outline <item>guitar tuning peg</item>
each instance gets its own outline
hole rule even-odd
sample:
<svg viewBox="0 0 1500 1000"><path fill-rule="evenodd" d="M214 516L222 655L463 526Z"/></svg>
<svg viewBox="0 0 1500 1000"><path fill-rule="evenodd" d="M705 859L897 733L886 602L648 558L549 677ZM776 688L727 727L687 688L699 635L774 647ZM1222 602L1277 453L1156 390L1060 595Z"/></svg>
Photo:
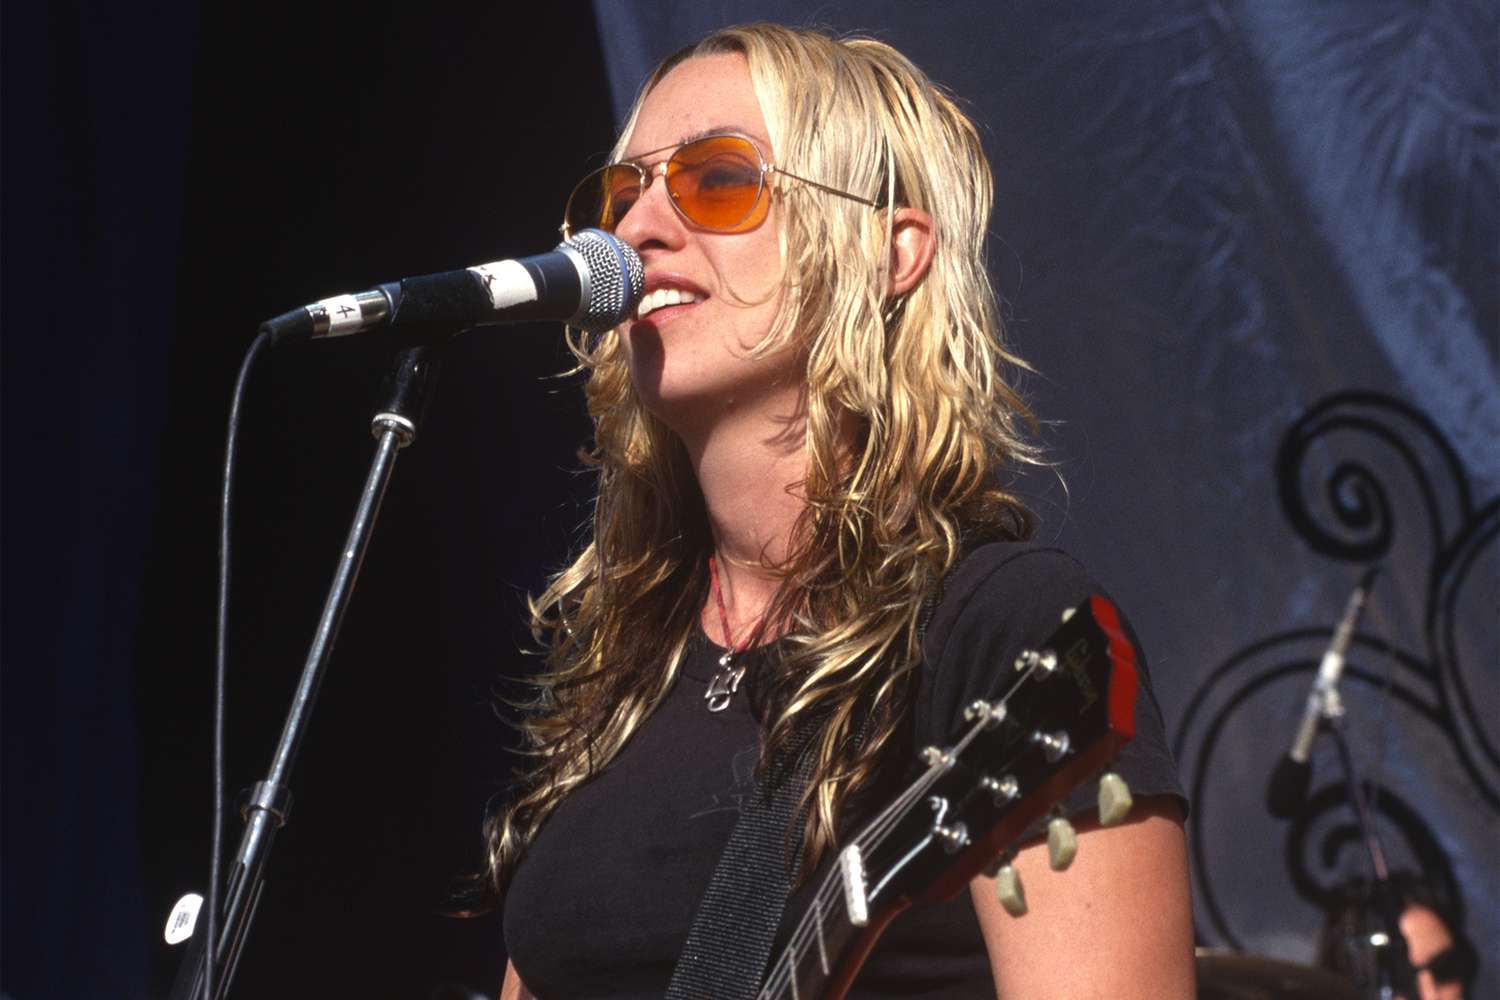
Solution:
<svg viewBox="0 0 1500 1000"><path fill-rule="evenodd" d="M1064 624L1071 620L1071 618L1075 615L1077 608L1066 608L1061 614L1061 620Z"/></svg>
<svg viewBox="0 0 1500 1000"><path fill-rule="evenodd" d="M1020 917L1026 914L1028 910L1020 875L1011 864L1005 863L996 873L997 898L1003 909L1013 917Z"/></svg>
<svg viewBox="0 0 1500 1000"><path fill-rule="evenodd" d="M1100 777L1098 793L1098 814L1101 825L1106 827L1118 824L1128 815L1133 803L1131 793L1125 781L1117 773L1110 771Z"/></svg>
<svg viewBox="0 0 1500 1000"><path fill-rule="evenodd" d="M985 876L992 879L997 878L1000 870L1004 867L1013 863L1015 856L1014 851L1005 851L993 858L982 870Z"/></svg>
<svg viewBox="0 0 1500 1000"><path fill-rule="evenodd" d="M1055 871L1062 871L1069 867L1076 855L1078 847L1076 831L1068 819L1059 814L1051 819L1047 827L1047 842L1050 868Z"/></svg>

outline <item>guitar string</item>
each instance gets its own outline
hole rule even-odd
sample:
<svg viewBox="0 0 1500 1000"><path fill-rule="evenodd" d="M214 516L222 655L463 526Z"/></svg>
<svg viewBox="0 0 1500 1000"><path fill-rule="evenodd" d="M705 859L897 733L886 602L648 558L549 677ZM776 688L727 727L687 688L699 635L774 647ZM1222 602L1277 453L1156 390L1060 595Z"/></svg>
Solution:
<svg viewBox="0 0 1500 1000"><path fill-rule="evenodd" d="M929 769L923 780L917 782L884 810L856 836L854 843L864 851L877 846L883 841L891 826L900 820L911 803L920 798L947 771L948 767L934 767ZM966 751L971 744L989 725L988 720L979 720L947 751L956 757ZM1012 697L1016 696L1033 677L1037 668L1032 665L1012 684L1010 689L999 699L999 705L1006 706Z"/></svg>
<svg viewBox="0 0 1500 1000"><path fill-rule="evenodd" d="M884 841L891 827L901 819L912 804L926 794L949 768L933 767L921 776L905 793L892 803L856 837L855 842L864 851L877 847ZM778 963L775 974L767 983L767 988L782 988L785 980L793 976L803 954L810 950L810 939L817 928L813 922L818 910L809 908L789 942L786 960ZM816 895L819 909L829 903L844 903L838 869L833 869ZM949 752L959 755L989 726L982 720L973 725ZM1037 669L1034 665L1012 684L1011 689L998 700L1004 706L1024 688L1025 684L1034 677Z"/></svg>
<svg viewBox="0 0 1500 1000"><path fill-rule="evenodd" d="M807 910L759 996L782 995L802 963L802 958L811 951L814 935L820 931L821 922L815 919L820 911L827 916L847 916L847 907L840 879L840 873L836 867L826 877L816 896L816 903ZM926 774L913 788L918 797L940 776L940 772L929 780ZM917 784L924 785L922 789L916 789Z"/></svg>
<svg viewBox="0 0 1500 1000"><path fill-rule="evenodd" d="M825 878L823 884L815 894L814 904L807 909L789 941L783 957L776 965L759 995L766 997L771 990L782 990L794 975L802 954L808 952L815 929L815 916L831 904L844 902L836 865ZM883 843L891 828L903 818L911 805L922 797L948 771L947 767L933 766L871 821L855 838L853 843L861 848L862 855ZM984 719L973 725L948 752L958 756L989 726ZM1037 667L1032 665L1023 674L998 701L1005 706L1035 674Z"/></svg>
<svg viewBox="0 0 1500 1000"><path fill-rule="evenodd" d="M922 797L948 769L934 766L921 776L910 788L878 815L855 839L855 843L864 851L877 846L884 840L890 828L902 818L911 804ZM814 930L813 921L816 909L810 908L789 941L788 955L793 961L785 973L779 971L788 965L784 962L778 962L778 974L773 979L787 978L797 966L796 957L807 950L810 937ZM843 899L838 880L839 871L835 868L825 880L816 897L819 907ZM960 755L988 725L982 720L975 723L949 752ZM1019 692L1034 675L1036 668L1031 666L999 701L1003 705Z"/></svg>

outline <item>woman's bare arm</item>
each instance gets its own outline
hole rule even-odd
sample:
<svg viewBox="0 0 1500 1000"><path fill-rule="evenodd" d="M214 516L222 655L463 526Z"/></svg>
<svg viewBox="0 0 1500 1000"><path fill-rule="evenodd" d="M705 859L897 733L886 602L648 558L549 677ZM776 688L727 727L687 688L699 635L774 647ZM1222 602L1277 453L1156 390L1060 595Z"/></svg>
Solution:
<svg viewBox="0 0 1500 1000"><path fill-rule="evenodd" d="M499 1000L535 1000L534 995L525 987L515 969L513 963L507 962L506 970L499 996Z"/></svg>
<svg viewBox="0 0 1500 1000"><path fill-rule="evenodd" d="M970 886L1001 998L1065 997L1071 1000L1106 998L1113 1000L1190 1000L1194 994L1194 945L1185 836L1177 802L1169 798L1138 799L1131 818L1118 827L1102 828L1096 822L1078 824L1078 855L1065 872L1050 871L1044 842L1020 850L1014 865L1022 877L1029 913L1013 919L999 906L993 879L977 878Z"/></svg>

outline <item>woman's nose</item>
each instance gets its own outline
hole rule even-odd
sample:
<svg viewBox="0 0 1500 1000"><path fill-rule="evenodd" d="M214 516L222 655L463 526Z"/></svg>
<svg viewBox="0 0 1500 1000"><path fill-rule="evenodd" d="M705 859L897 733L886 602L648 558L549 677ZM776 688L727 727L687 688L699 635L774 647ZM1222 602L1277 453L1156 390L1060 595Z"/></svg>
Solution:
<svg viewBox="0 0 1500 1000"><path fill-rule="evenodd" d="M666 166L665 162L653 165L646 174L645 189L615 227L615 235L640 251L651 246L675 246L680 244L684 230L681 220L671 203L665 180Z"/></svg>

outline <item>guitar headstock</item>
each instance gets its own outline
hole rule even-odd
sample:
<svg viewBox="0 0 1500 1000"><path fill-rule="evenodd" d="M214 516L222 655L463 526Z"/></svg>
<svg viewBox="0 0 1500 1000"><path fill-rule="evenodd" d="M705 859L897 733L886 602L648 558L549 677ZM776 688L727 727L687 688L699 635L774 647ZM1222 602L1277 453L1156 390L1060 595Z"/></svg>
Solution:
<svg viewBox="0 0 1500 1000"><path fill-rule="evenodd" d="M965 723L946 746L922 749L923 773L846 845L761 990L763 1000L804 997L841 998L882 928L898 912L917 899L949 899L981 871L996 874L1002 905L1015 916L1026 911L1019 880L1007 861L1013 845L1067 795L1104 767L1134 735L1134 711L1138 680L1135 653L1112 603L1097 594L1063 615L1063 625L1042 645L1003 667L1008 677L995 698L968 706ZM1105 826L1121 821L1129 808L1129 792L1118 776L1106 774L1100 782L1099 813ZM1046 829L1053 868L1066 867L1078 847L1069 823L1056 817Z"/></svg>
<svg viewBox="0 0 1500 1000"><path fill-rule="evenodd" d="M1004 667L1009 675L997 697L968 706L964 724L946 747L926 747L920 752L926 770L901 798L852 842L841 859L852 914L923 899L948 899L982 871L999 877L1002 904L1015 915L1025 912L1024 896L1008 863L1011 847L1073 791L1105 767L1134 735L1134 711L1138 682L1136 655L1113 604L1097 594L1063 615L1062 625L1043 644ZM1099 788L1100 819L1106 826L1120 821L1129 808L1129 791L1117 775L1105 774ZM1070 863L1077 846L1071 825L1059 816L1047 825L1051 865L1059 870ZM859 901L849 866L857 858L867 895Z"/></svg>

